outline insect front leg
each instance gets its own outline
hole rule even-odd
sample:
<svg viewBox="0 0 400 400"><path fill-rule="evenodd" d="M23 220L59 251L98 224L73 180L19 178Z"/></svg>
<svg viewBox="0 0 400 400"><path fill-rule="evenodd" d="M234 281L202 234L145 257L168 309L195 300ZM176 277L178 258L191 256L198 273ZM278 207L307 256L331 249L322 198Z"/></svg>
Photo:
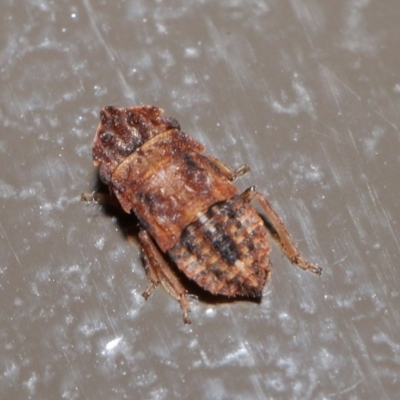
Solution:
<svg viewBox="0 0 400 400"><path fill-rule="evenodd" d="M228 180L233 181L238 177L241 176L250 171L250 167L245 164L242 165L235 170L233 170L228 166L224 163L218 159L210 155L207 155L208 160L216 167L218 168L218 169Z"/></svg>
<svg viewBox="0 0 400 400"><path fill-rule="evenodd" d="M277 240L286 256L290 259L290 261L305 270L308 270L319 275L322 273L322 269L316 265L308 262L302 257L300 253L286 229L282 221L271 205L267 200L264 194L256 191L255 187L251 187L241 194L243 200L250 202L256 199L260 204L268 220L267 228L268 228L272 236Z"/></svg>
<svg viewBox="0 0 400 400"><path fill-rule="evenodd" d="M145 270L150 281L149 285L142 295L146 300L155 288L160 284L161 284L168 293L179 301L183 312L183 319L186 324L190 324L189 314L190 308L186 295L186 290L176 276L168 264L148 233L143 229L139 234L139 241L142 249L142 253L145 265Z"/></svg>
<svg viewBox="0 0 400 400"><path fill-rule="evenodd" d="M117 208L121 206L120 205L117 199L113 193L105 193L93 192L91 193L82 193L81 196L81 201L90 202L97 202L103 205Z"/></svg>

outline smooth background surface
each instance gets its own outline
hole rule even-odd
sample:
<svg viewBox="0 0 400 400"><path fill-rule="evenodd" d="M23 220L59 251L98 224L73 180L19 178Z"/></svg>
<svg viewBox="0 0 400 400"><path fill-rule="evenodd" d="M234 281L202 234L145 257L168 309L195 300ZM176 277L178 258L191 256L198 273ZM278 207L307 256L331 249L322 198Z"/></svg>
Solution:
<svg viewBox="0 0 400 400"><path fill-rule="evenodd" d="M6 399L265 399L395 399L400 391L400 299L399 242L400 196L399 172L400 160L400 4L397 0L185 1L7 1L3 1L0 22L0 255L0 397ZM140 295L148 283L136 247L130 246L116 217L105 213L100 205L82 205L79 194L95 189L97 172L91 162L91 146L101 107L111 105L155 104L179 120L184 130L203 142L211 153L234 167L246 161L253 171L237 181L241 190L256 183L274 204L305 256L324 268L321 279L291 266L275 245L272 254L273 272L261 304L242 302L215 305L192 299L192 326L184 326L178 304L159 288L147 303Z"/></svg>

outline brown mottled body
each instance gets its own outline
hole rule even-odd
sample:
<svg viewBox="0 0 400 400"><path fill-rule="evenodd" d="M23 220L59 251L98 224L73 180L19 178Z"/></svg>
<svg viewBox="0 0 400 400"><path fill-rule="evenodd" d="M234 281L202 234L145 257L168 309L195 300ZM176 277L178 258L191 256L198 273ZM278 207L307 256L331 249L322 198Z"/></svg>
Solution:
<svg viewBox="0 0 400 400"><path fill-rule="evenodd" d="M236 187L217 170L206 157L199 153L202 149L198 143L177 129L170 129L151 139L124 160L115 170L112 176L111 183L114 192L126 212L134 211L146 229L156 241L161 250L165 252L177 243L184 228L197 219L197 215L206 211L216 202L225 201L237 193Z"/></svg>
<svg viewBox="0 0 400 400"><path fill-rule="evenodd" d="M228 201L214 205L196 221L185 228L179 242L168 253L182 271L191 279L213 294L232 296L259 296L267 278L269 270L268 257L270 247L266 239L267 231L263 221L252 206L244 201L240 196L235 196Z"/></svg>
<svg viewBox="0 0 400 400"><path fill-rule="evenodd" d="M235 172L215 158L202 154L205 147L181 131L178 122L174 119L162 117L162 110L151 106L121 109L106 107L101 112L100 123L93 144L94 163L100 167L100 176L117 198L126 213L134 212L140 222L142 230L139 236L146 268L151 283L144 294L146 298L160 282L168 292L179 300L183 310L185 322L189 322L189 307L184 289L162 254L167 252L171 259L186 276L211 293L229 296L260 296L269 274L269 264L268 257L270 248L267 236L267 227L250 203L254 198L259 201L272 228L272 233L292 262L319 274L321 270L301 257L280 219L263 196L252 188L239 195L237 189L230 181L249 170L244 165Z"/></svg>

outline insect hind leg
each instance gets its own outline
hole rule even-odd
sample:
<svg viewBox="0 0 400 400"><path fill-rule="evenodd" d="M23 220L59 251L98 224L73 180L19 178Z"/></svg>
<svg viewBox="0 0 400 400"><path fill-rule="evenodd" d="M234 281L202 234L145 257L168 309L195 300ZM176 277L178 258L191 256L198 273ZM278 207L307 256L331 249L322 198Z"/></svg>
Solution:
<svg viewBox="0 0 400 400"><path fill-rule="evenodd" d="M250 202L254 200L258 201L268 220L267 227L274 239L276 239L280 245L283 251L292 263L297 265L304 270L308 270L319 275L322 273L322 269L316 265L308 262L301 255L289 234L283 222L267 200L264 194L256 191L255 187L251 187L242 193L241 197L246 201Z"/></svg>
<svg viewBox="0 0 400 400"><path fill-rule="evenodd" d="M190 306L186 297L186 290L176 276L168 264L148 233L143 229L139 234L139 241L142 249L142 253L145 265L145 269L150 282L143 294L144 299L148 299L154 289L160 284L161 284L168 293L179 301L182 309L184 322L187 324L191 323L189 318Z"/></svg>

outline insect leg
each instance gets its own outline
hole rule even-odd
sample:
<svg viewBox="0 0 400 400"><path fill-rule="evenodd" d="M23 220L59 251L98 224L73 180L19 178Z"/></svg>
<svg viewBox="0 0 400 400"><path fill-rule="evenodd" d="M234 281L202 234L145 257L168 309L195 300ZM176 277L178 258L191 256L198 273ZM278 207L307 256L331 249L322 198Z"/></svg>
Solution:
<svg viewBox="0 0 400 400"><path fill-rule="evenodd" d="M183 319L186 324L190 324L189 314L190 310L190 307L186 297L186 291L168 264L148 233L143 229L139 234L139 241L141 245L147 275L150 281L149 285L143 294L146 300L150 295L151 293L160 283L168 293L179 301L183 312Z"/></svg>
<svg viewBox="0 0 400 400"><path fill-rule="evenodd" d="M309 270L321 276L322 269L316 265L308 262L301 255L286 229L282 221L267 200L264 194L256 191L255 187L251 187L241 194L243 200L250 202L256 199L260 204L268 220L267 227L273 237L277 240L286 256L290 259L290 261L305 270Z"/></svg>
<svg viewBox="0 0 400 400"><path fill-rule="evenodd" d="M97 202L102 204L103 205L108 205L116 208L120 207L119 203L117 199L113 193L105 193L93 192L91 193L82 193L81 196L81 201L90 202Z"/></svg>
<svg viewBox="0 0 400 400"><path fill-rule="evenodd" d="M210 155L207 155L208 160L229 180L232 181L236 179L238 177L250 171L250 168L245 164L242 165L235 170L235 171L218 159Z"/></svg>

